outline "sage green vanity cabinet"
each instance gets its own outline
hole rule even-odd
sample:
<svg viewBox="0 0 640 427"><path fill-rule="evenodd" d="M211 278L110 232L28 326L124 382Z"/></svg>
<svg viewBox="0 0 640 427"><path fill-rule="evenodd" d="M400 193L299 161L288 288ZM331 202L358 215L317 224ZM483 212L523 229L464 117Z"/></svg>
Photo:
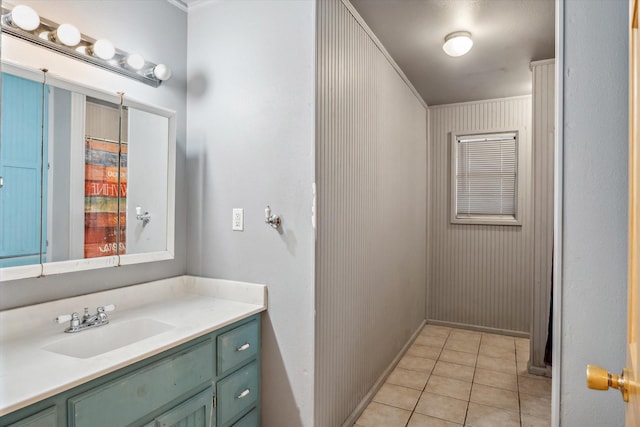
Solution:
<svg viewBox="0 0 640 427"><path fill-rule="evenodd" d="M155 419L155 420L144 427L190 427L211 426L215 427L215 420L212 409L213 397L213 390L211 387Z"/></svg>
<svg viewBox="0 0 640 427"><path fill-rule="evenodd" d="M240 420L233 424L233 427L253 427L259 425L259 417L257 409L254 409L246 415L241 418Z"/></svg>
<svg viewBox="0 0 640 427"><path fill-rule="evenodd" d="M219 425L225 427L232 425L234 421L238 418L237 414L243 414L253 407L257 406L258 374L258 368L257 363L255 361L217 382L218 417Z"/></svg>
<svg viewBox="0 0 640 427"><path fill-rule="evenodd" d="M57 427L57 415L56 408L57 407L53 406L21 420L14 423L10 424L10 427Z"/></svg>
<svg viewBox="0 0 640 427"><path fill-rule="evenodd" d="M129 426L160 427L180 426L201 427L259 427L260 375L260 315L255 315L117 371L91 381L0 418L0 426L41 427L121 427Z"/></svg>

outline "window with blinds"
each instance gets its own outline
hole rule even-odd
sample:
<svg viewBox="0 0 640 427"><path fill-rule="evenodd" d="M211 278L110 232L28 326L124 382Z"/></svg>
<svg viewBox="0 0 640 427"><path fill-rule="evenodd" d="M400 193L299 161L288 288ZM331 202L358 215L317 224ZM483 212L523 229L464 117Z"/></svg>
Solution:
<svg viewBox="0 0 640 427"><path fill-rule="evenodd" d="M518 132L505 132L501 133L462 135L452 134L452 223L492 224L518 225Z"/></svg>

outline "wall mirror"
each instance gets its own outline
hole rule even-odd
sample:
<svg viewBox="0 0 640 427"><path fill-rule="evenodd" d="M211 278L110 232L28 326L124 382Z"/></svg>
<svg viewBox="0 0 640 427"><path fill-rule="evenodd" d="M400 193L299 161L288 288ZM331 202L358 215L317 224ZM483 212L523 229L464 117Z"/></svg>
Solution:
<svg viewBox="0 0 640 427"><path fill-rule="evenodd" d="M126 95L107 93L58 78L46 72L2 63L0 165L0 281L168 259L173 258L174 248L175 174L175 112L129 100Z"/></svg>

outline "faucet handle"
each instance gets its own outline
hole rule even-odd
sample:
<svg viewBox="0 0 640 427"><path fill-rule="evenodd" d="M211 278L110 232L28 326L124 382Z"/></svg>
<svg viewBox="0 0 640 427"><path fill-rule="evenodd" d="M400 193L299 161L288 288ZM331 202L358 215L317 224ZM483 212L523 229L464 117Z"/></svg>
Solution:
<svg viewBox="0 0 640 427"><path fill-rule="evenodd" d="M63 323L70 321L72 319L72 315L68 314L64 315L60 315L55 318L54 321L60 324Z"/></svg>
<svg viewBox="0 0 640 427"><path fill-rule="evenodd" d="M111 304L100 307L98 307L98 311L109 312L114 311L116 307L116 305L114 304Z"/></svg>
<svg viewBox="0 0 640 427"><path fill-rule="evenodd" d="M70 321L70 328L74 328L79 326L80 324L80 318L78 313L71 313L73 314L60 315L55 318L55 321L60 324L63 323Z"/></svg>

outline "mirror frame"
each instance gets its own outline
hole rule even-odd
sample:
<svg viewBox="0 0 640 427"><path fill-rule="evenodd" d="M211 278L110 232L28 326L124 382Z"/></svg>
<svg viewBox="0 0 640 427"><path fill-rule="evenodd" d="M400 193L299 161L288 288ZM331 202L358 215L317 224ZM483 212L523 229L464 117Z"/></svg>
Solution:
<svg viewBox="0 0 640 427"><path fill-rule="evenodd" d="M19 266L0 268L0 282L30 278L37 278L51 275L136 264L175 259L175 199L176 177L176 112L165 108L147 104L131 98L124 96L124 106L159 115L168 118L167 199L166 249L160 251L68 260ZM47 84L76 93L114 103L120 103L119 95L96 88L81 85L47 72ZM3 60L0 64L0 71L36 81L42 80L42 72ZM84 158L84 146L81 151L70 153L72 164ZM80 138L84 139L84 135L75 135L72 139ZM72 129L72 134L79 131L77 126Z"/></svg>

